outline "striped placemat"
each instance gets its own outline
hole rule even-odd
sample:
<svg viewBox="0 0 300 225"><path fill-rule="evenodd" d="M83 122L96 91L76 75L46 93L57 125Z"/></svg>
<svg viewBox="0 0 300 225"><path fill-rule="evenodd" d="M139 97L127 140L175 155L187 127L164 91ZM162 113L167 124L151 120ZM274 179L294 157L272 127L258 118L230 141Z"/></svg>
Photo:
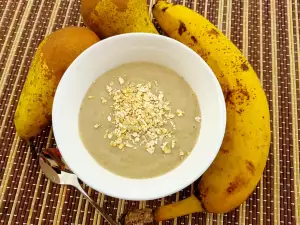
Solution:
<svg viewBox="0 0 300 225"><path fill-rule="evenodd" d="M269 101L271 114L272 140L269 158L263 177L256 189L249 199L238 208L230 213L217 215L201 213L186 216L162 223L164 224L187 224L200 225L241 224L254 225L258 224L293 225L300 224L300 196L299 155L300 85L300 0L177 0L176 3L185 5L199 12L220 28L243 52L255 69L266 92ZM0 224L103 224L104 220L100 216L82 197L79 192L70 187L62 187L51 183L43 176L25 143L16 136L13 121L13 117L21 90L25 80L32 57L38 45L45 35L65 26L84 26L79 14L80 0L0 0L0 138ZM183 199L190 195L195 187L191 186L175 194L156 201L138 202L125 201L105 196L87 187L86 188L91 197L99 202L113 217L117 217L128 208L148 207L153 208ZM36 138L34 143L37 148L56 146L50 128ZM154 0L150 0L149 5L153 6Z"/></svg>

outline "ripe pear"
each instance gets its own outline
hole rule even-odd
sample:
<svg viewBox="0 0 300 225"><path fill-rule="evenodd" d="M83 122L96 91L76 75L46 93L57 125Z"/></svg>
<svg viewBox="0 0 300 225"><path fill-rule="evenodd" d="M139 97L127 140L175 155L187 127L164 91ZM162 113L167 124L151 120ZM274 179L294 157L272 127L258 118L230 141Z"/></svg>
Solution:
<svg viewBox="0 0 300 225"><path fill-rule="evenodd" d="M81 6L80 10L84 21L87 26L96 33L99 37L104 38L124 33L138 32L153 33L158 33L151 20L148 12L148 8L145 0L81 0Z"/></svg>
<svg viewBox="0 0 300 225"><path fill-rule="evenodd" d="M99 41L99 39L97 35L89 29L81 27L67 27L54 32L45 38L40 44L33 59L18 103L14 119L14 123L16 128L17 133L22 139L27 140L38 135L42 130L44 128L51 124L52 105L56 89L61 78L68 67L84 50Z"/></svg>

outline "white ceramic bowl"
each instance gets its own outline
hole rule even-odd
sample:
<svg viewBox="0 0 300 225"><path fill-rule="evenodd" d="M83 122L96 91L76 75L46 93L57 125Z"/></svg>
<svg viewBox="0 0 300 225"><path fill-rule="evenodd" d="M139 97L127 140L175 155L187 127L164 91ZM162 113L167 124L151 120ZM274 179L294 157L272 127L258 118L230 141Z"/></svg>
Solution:
<svg viewBox="0 0 300 225"><path fill-rule="evenodd" d="M132 33L115 36L101 41L92 46L81 54L69 67L62 78L57 89L53 106L53 128L56 141L63 158L72 171L84 182L95 190L114 197L131 200L147 200L160 198L176 192L186 187L202 175L212 162L217 154L223 139L226 123L226 111L224 99L220 86L213 72L200 56L181 43L167 37L152 34L138 33ZM95 161L85 148L79 135L78 124L78 116L81 103L89 87L96 78L107 71L123 64L132 62L151 62L171 68L183 77L190 85L198 97L202 118L200 135L193 151L177 168L161 176L149 179L131 179L118 176L105 169Z"/></svg>

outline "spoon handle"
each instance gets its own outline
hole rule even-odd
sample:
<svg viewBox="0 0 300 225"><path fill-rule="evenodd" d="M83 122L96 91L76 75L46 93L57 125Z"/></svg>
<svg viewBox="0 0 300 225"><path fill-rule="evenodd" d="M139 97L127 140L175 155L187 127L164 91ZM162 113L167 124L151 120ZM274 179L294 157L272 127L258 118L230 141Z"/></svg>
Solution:
<svg viewBox="0 0 300 225"><path fill-rule="evenodd" d="M83 189L79 183L77 179L77 182L73 182L73 184L72 185L78 189L92 205L96 208L105 219L112 225L120 225L114 221L103 209L102 207L101 207L92 199L90 197Z"/></svg>

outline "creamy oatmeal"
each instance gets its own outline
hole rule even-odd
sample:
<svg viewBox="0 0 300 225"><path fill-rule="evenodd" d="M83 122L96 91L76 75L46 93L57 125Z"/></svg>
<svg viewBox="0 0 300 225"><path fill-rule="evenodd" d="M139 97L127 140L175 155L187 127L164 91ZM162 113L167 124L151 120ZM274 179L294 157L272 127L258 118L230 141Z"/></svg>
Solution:
<svg viewBox="0 0 300 225"><path fill-rule="evenodd" d="M79 128L82 140L86 148L95 160L108 170L121 176L133 178L149 178L164 174L177 167L190 153L195 145L199 134L201 121L199 104L196 95L185 80L173 71L165 67L149 63L129 63L107 72L94 81L87 93L82 103L79 116Z"/></svg>

